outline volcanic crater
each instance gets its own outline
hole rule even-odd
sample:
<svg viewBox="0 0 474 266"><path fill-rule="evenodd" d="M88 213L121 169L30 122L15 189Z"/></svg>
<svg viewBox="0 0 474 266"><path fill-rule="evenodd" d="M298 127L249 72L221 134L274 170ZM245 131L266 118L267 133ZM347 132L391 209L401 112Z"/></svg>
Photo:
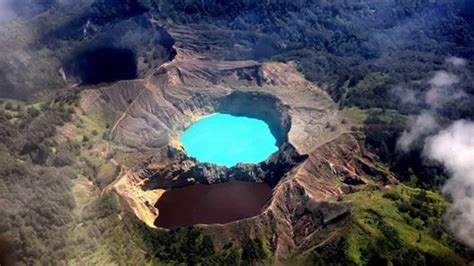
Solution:
<svg viewBox="0 0 474 266"><path fill-rule="evenodd" d="M170 228L178 226L201 224L222 224L258 215L266 204L271 194L271 189L282 177L288 171L305 158L297 153L292 145L288 143L288 133L291 126L291 119L288 113L288 107L283 104L279 98L265 92L243 91L237 90L212 102L212 109L217 113L258 119L267 123L279 149L265 161L254 164L239 163L231 167L220 166L212 163L201 163L193 158L189 158L181 146L168 148L168 159L174 160L180 164L187 161L193 165L187 172L174 172L170 175L161 176L157 175L145 181L144 189L168 189L158 200L154 207L160 212L154 224L159 227ZM179 169L179 164L170 169ZM191 184L195 182L199 184Z"/></svg>
<svg viewBox="0 0 474 266"><path fill-rule="evenodd" d="M367 183L366 176L375 176L386 183L394 182L394 178L373 164L374 157L363 148L357 135L352 133L341 124L337 106L323 90L303 77L292 63L245 61L226 61L195 51L203 51L193 32L180 28L169 31L175 40L176 55L173 60L162 65L144 78L117 82L113 84L83 91L81 99L81 109L88 114L101 113L110 125L109 144L123 151L140 163L122 167L120 178L110 186L137 217L150 227L170 227L194 224L214 236L216 247L221 248L230 241L238 245L250 238L266 239L277 257L282 258L294 252L301 252L331 238L332 234L345 229L350 220L350 209L347 204L329 200L336 196L354 191ZM257 164L238 164L232 167L200 162L186 155L179 141L182 132L200 118L213 113L223 113L260 119L266 122L277 141L278 151L264 161ZM253 194L256 198L246 207L249 211L227 215L205 219L192 219L174 222L159 218L171 210L189 212L187 205L195 204L193 197L210 191L218 195L205 198L206 204L212 204L227 196L226 205ZM193 37L193 46L186 42Z"/></svg>

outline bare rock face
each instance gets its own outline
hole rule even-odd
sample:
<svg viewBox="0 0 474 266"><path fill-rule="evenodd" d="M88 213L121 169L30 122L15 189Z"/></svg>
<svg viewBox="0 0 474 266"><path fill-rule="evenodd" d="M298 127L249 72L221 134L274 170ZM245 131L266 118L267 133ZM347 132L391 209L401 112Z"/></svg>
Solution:
<svg viewBox="0 0 474 266"><path fill-rule="evenodd" d="M384 183L394 182L394 178L372 164L373 159L363 148L357 136L338 131L332 131L330 125L337 125L339 121L337 106L324 91L305 79L292 64L278 63L260 63L253 61L223 61L196 52L177 39L177 54L173 61L164 64L144 79L118 82L110 86L83 91L81 106L84 112L100 112L104 114L111 128L109 137L116 145L139 153L153 154L141 164L124 172L120 180L114 184L114 189L122 198L124 203L144 222L152 228L160 212L154 205L166 190L195 183L210 184L234 180L269 183L273 190L272 196L260 215L226 224L198 225L215 237L218 249L230 241L239 244L250 238L259 238L267 240L277 258L282 259L291 254L301 253L334 237L351 223L350 205L331 200L339 195L355 191L366 184L367 178L375 173ZM230 168L207 163L201 163L187 156L179 142L179 135L198 118L217 112L253 117L267 121L280 149L265 161L258 164L239 164Z"/></svg>

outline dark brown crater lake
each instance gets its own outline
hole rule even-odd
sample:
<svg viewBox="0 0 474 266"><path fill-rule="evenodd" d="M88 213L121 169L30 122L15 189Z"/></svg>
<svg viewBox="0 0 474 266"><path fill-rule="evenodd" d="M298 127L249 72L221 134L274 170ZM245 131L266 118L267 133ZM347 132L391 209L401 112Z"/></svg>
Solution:
<svg viewBox="0 0 474 266"><path fill-rule="evenodd" d="M208 185L197 184L179 188L172 189L164 193L155 205L159 211L159 215L155 222L156 227L169 228L199 224L222 224L258 215L267 202L271 195L271 187L265 183L257 183L237 181L233 181L223 183Z"/></svg>

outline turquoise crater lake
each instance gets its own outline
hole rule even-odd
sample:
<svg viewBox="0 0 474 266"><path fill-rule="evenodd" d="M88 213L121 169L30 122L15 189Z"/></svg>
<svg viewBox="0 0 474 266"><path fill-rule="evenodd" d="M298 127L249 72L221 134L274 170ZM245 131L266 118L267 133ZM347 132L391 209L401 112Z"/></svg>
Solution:
<svg viewBox="0 0 474 266"><path fill-rule="evenodd" d="M267 123L261 120L242 116L235 116L228 114L217 113L199 120L193 124L182 134L180 139L188 156L196 158L199 162L206 162L229 167L233 166L238 163L258 163L267 159L270 155L278 150L276 143L276 139L271 132Z"/></svg>

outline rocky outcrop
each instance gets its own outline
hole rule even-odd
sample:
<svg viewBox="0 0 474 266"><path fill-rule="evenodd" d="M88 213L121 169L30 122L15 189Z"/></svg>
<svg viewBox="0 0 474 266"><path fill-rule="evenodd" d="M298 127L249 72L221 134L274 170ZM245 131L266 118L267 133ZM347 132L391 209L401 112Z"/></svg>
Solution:
<svg viewBox="0 0 474 266"><path fill-rule="evenodd" d="M161 154L156 158L151 158L140 168L144 169L142 177L144 179L143 190L168 189L189 185L194 183L209 184L231 181L247 181L260 183L264 182L269 184L274 187L286 173L306 159L306 156L299 155L290 144L286 143L280 146L280 151L274 154L265 161L258 164L238 164L230 168L224 167L209 163L200 163L193 158L189 158L183 151L170 147L165 151L167 159L171 161L164 166L156 163L160 162L165 155Z"/></svg>

